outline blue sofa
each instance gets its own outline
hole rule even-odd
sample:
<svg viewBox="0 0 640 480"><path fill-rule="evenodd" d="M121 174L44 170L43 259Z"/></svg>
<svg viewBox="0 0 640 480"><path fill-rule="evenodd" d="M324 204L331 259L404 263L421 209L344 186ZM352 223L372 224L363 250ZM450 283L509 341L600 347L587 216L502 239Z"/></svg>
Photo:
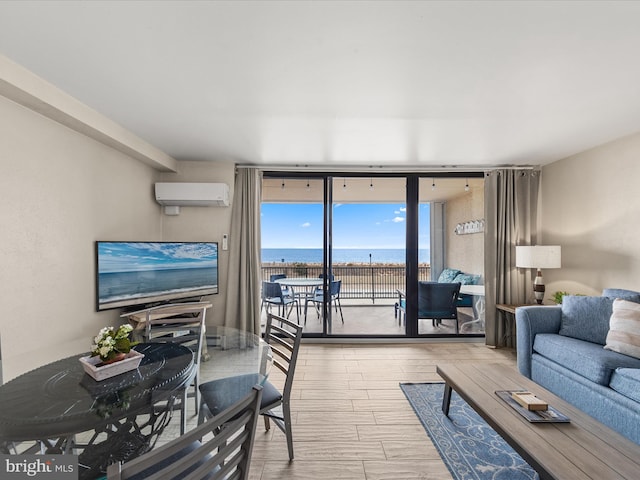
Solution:
<svg viewBox="0 0 640 480"><path fill-rule="evenodd" d="M615 297L640 304L640 293L622 289L605 289L601 297L564 296L562 306L530 306L518 308L516 312L517 344L517 362L519 371L524 375L636 443L640 444L640 359L603 348L605 347Z"/></svg>

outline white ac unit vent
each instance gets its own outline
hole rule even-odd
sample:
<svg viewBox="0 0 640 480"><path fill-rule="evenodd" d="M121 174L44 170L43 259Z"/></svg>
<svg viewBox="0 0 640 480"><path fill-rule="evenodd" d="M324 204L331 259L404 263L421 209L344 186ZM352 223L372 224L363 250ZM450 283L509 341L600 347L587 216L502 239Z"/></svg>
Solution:
<svg viewBox="0 0 640 480"><path fill-rule="evenodd" d="M227 184L221 183L155 183L155 196L156 200L160 205L167 206L229 206L229 188Z"/></svg>

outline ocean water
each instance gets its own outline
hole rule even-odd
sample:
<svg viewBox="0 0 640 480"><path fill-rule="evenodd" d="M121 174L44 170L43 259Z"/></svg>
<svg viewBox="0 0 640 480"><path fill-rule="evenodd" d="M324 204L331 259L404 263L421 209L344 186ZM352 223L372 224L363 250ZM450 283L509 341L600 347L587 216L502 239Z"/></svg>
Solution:
<svg viewBox="0 0 640 480"><path fill-rule="evenodd" d="M333 264L352 263L370 263L401 264L405 263L406 254L404 249L333 249ZM322 248L262 248L262 263L322 263ZM429 249L419 249L419 263L430 263L430 254Z"/></svg>
<svg viewBox="0 0 640 480"><path fill-rule="evenodd" d="M107 303L119 300L129 299L155 295L185 292L195 289L210 288L216 288L218 283L217 268L213 267L197 268L175 269L129 272L99 273L98 295L100 303Z"/></svg>

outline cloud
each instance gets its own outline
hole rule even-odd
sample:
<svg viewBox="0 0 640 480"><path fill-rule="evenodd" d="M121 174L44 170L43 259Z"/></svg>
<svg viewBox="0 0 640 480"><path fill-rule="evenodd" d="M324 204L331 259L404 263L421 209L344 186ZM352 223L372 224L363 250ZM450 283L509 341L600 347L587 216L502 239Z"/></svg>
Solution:
<svg viewBox="0 0 640 480"><path fill-rule="evenodd" d="M404 222L405 220L405 218L401 217L394 217L392 220L392 222L397 223Z"/></svg>
<svg viewBox="0 0 640 480"><path fill-rule="evenodd" d="M307 228L311 226L311 223L310 222L306 222L300 225L303 228Z"/></svg>

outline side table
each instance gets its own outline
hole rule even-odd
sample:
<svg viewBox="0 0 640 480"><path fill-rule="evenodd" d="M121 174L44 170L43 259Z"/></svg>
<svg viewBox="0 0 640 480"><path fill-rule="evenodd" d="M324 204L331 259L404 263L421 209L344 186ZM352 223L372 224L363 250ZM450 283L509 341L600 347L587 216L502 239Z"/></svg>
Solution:
<svg viewBox="0 0 640 480"><path fill-rule="evenodd" d="M533 304L523 303L525 304L496 304L496 309L499 316L502 320L502 322L505 327L505 333L502 339L502 346L507 346L508 341L508 339L513 339L512 345L508 345L509 346L515 347L515 312L518 307L533 305Z"/></svg>

